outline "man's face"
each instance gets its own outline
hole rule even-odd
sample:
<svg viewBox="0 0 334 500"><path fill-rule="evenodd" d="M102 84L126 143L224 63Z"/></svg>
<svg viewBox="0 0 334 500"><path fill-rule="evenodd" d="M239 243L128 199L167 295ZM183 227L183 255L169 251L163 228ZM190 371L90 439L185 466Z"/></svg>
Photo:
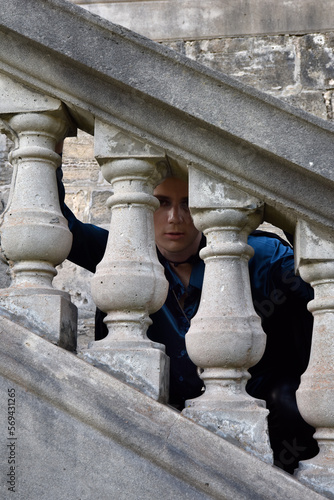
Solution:
<svg viewBox="0 0 334 500"><path fill-rule="evenodd" d="M188 184L183 180L176 178L167 178L164 182L157 186L154 192L154 196L158 198L160 205L154 215L155 237L156 243L163 256L172 261L179 262L183 261L196 253L201 239L201 233L195 228L188 206Z"/></svg>

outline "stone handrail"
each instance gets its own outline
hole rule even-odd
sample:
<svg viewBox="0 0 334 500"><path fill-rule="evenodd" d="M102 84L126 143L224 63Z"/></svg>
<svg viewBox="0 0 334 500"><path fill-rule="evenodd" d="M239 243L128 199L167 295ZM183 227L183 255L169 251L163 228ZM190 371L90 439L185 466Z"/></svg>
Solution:
<svg viewBox="0 0 334 500"><path fill-rule="evenodd" d="M247 369L262 356L265 340L251 302L247 263L252 251L247 244L247 236L263 219L295 233L296 268L315 289L315 299L309 304L315 318L312 356L298 394L300 410L307 421L317 428L320 454L298 470L299 479L333 499L334 360L332 324L334 303L333 277L334 221L332 157L334 127L243 86L225 76L214 73L119 27L113 26L61 0L43 2L11 0L4 5L0 25L0 77L2 131L15 140L11 158L15 170L10 201L3 217L1 237L2 249L12 268L13 284L1 294L0 303L14 312L29 314L46 324L49 339L68 349L75 349L75 312L67 295L51 287L55 266L66 258L71 244L71 237L59 207L55 174L60 158L54 153L56 143L78 127L95 134L95 154L106 180L111 183L114 193L108 201L112 209L111 238L93 281L93 300L107 312L108 337L85 351L85 358L159 401L166 402L168 362L162 346L150 342L145 335L150 315L164 303L166 285L154 251L152 214L155 207L153 188L166 173L189 177L190 204L196 225L207 235L207 246L202 253L206 266L201 306L187 337L187 347L194 362L202 368L207 391L184 411L185 415L222 434L266 461L272 460L266 430L266 412L261 403L246 394ZM48 16L57 13L57 37ZM121 245L123 235L129 239Z"/></svg>

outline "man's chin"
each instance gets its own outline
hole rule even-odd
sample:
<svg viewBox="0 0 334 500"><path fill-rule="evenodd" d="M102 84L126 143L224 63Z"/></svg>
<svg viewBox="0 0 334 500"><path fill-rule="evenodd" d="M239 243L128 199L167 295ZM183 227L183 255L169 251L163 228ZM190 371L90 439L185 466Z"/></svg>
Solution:
<svg viewBox="0 0 334 500"><path fill-rule="evenodd" d="M188 256L187 247L187 246L179 244L178 246L177 242L169 245L165 245L162 249L161 246L159 249L163 256L168 260L172 262L184 261L185 260L192 255L190 251Z"/></svg>

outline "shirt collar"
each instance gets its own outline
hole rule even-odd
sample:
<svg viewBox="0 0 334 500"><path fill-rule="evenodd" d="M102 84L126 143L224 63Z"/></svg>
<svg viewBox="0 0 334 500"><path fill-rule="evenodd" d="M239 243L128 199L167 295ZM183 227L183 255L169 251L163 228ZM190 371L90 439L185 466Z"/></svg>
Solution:
<svg viewBox="0 0 334 500"><path fill-rule="evenodd" d="M206 245L206 239L204 235L202 236L197 253L193 257L193 265L191 274L190 278L189 287L193 287L197 288L201 291L203 281L204 271L205 266L203 260L199 257L199 253L202 248ZM171 290L178 286L184 289L184 286L174 271L168 260L162 255L157 247L157 252L158 258L160 262L164 267L166 272L166 276L169 282Z"/></svg>

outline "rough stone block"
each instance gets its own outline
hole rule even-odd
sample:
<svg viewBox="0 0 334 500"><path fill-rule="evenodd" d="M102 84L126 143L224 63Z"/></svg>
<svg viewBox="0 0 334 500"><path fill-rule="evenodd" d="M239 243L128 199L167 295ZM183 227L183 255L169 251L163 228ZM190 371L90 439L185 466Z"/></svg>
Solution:
<svg viewBox="0 0 334 500"><path fill-rule="evenodd" d="M75 352L77 344L77 308L71 303L69 295L65 292L53 293L39 293L36 289L17 291L12 291L9 289L2 289L0 296L0 306L12 313L19 324L28 328L38 335L63 348Z"/></svg>
<svg viewBox="0 0 334 500"><path fill-rule="evenodd" d="M9 189L8 189L5 188L0 191L0 213L2 213L7 205L9 196Z"/></svg>
<svg viewBox="0 0 334 500"><path fill-rule="evenodd" d="M10 272L9 267L6 261L2 260L0 256L0 288L5 288L9 287L11 280L10 276Z"/></svg>
<svg viewBox="0 0 334 500"><path fill-rule="evenodd" d="M109 226L111 214L109 209L106 204L108 199L111 195L111 190L107 191L92 191L92 201L90 213L90 222L93 224L101 226L101 225L105 225Z"/></svg>
<svg viewBox="0 0 334 500"><path fill-rule="evenodd" d="M88 222L89 220L90 195L90 190L82 188L83 189L75 190L71 189L67 189L65 198L65 202L69 208L73 211L77 218L83 222Z"/></svg>
<svg viewBox="0 0 334 500"><path fill-rule="evenodd" d="M261 90L268 90L279 87L294 86L296 82L295 68L297 56L295 46L290 36L277 36L219 39L189 42L186 43L186 55L216 70L221 71Z"/></svg>
<svg viewBox="0 0 334 500"><path fill-rule="evenodd" d="M81 160L85 161L87 158L94 159L94 137L78 129L78 133L76 137L70 137L65 140L63 150L65 156L70 157L76 158L77 160Z"/></svg>
<svg viewBox="0 0 334 500"><path fill-rule="evenodd" d="M334 499L334 467L328 462L325 467L322 461L316 457L308 461L300 462L298 469L295 474L296 478L302 483L325 496L323 498Z"/></svg>
<svg viewBox="0 0 334 500"><path fill-rule="evenodd" d="M96 307L92 298L90 290L90 284L92 273L68 261L64 261L61 265L57 267L57 275L53 281L53 285L60 290L66 291L71 295L71 300L78 310L78 328L77 347L78 351L88 346L89 342L94 341L94 320Z"/></svg>
<svg viewBox="0 0 334 500"><path fill-rule="evenodd" d="M301 82L303 86L308 88L325 90L334 87L334 33L328 34L313 34L305 35L300 41L301 67Z"/></svg>
<svg viewBox="0 0 334 500"><path fill-rule="evenodd" d="M322 119L327 119L327 112L323 94L322 90L309 90L307 91L302 91L299 93L294 92L289 95L285 92L284 96L276 95L279 98L297 108L300 108L307 112L311 113L316 116Z"/></svg>
<svg viewBox="0 0 334 500"><path fill-rule="evenodd" d="M81 161L78 157L70 156L72 157L64 157L63 166L63 181L65 185L70 185L73 190L76 186L80 187L90 185L94 185L97 183L99 176L99 166L93 161L88 158L85 159L85 161Z"/></svg>
<svg viewBox="0 0 334 500"><path fill-rule="evenodd" d="M169 387L169 359L162 349L146 348L148 349L125 348L121 349L117 348L113 349L109 349L99 348L99 342L94 342L91 348L82 351L79 356L86 361L103 370L129 385L139 390L145 394L158 401L166 403L168 401Z"/></svg>
<svg viewBox="0 0 334 500"><path fill-rule="evenodd" d="M0 186L9 185L11 182L13 171L11 165L7 162L1 160L6 160L5 153L3 158L2 159L0 155ZM1 156L1 152L0 150L0 154Z"/></svg>
<svg viewBox="0 0 334 500"><path fill-rule="evenodd" d="M258 400L250 402L246 401L236 410L234 401L229 402L226 398L222 403L221 408L213 409L211 403L206 410L203 404L201 410L191 406L191 402L188 402L189 406L182 411L183 415L226 439L237 446L242 448L267 463L273 463L272 451L270 447L266 415L266 411L264 408L264 403ZM263 403L260 407L257 404Z"/></svg>

